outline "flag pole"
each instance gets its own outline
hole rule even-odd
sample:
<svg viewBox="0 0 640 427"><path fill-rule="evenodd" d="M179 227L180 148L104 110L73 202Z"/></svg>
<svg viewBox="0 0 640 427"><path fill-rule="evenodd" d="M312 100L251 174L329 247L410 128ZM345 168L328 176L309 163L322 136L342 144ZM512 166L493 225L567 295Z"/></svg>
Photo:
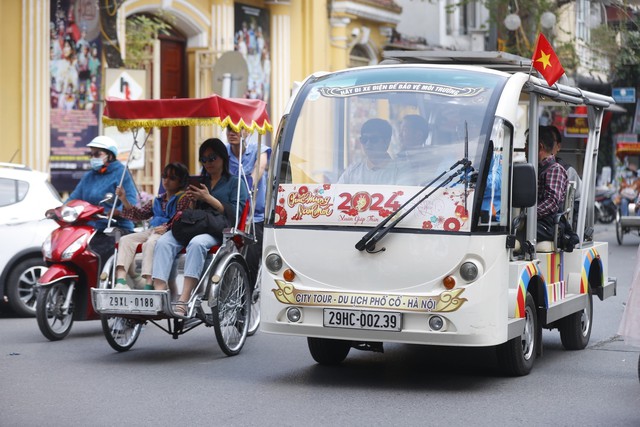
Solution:
<svg viewBox="0 0 640 427"><path fill-rule="evenodd" d="M530 63L530 66L528 74L528 79L529 81L532 73L533 65L535 60L535 56L537 52L538 47L539 35L537 39L536 38L536 43L534 47L533 56Z"/></svg>

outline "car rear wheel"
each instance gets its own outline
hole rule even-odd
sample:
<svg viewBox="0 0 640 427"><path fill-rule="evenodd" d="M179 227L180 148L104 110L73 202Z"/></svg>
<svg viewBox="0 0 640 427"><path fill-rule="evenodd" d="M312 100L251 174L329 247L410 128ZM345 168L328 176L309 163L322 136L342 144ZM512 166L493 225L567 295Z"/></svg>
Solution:
<svg viewBox="0 0 640 427"><path fill-rule="evenodd" d="M37 296L36 289L37 281L47 269L41 257L33 257L24 260L14 266L8 277L6 293L8 297L10 307L15 314L24 317L34 317L36 313L36 308Z"/></svg>

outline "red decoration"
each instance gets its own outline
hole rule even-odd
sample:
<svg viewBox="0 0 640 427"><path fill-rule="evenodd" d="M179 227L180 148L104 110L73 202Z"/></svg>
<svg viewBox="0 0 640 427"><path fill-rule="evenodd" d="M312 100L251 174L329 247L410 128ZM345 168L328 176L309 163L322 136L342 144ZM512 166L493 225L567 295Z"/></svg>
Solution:
<svg viewBox="0 0 640 427"><path fill-rule="evenodd" d="M264 101L255 99L233 98L223 98L216 95L205 98L168 99L148 100L126 100L111 98L106 100L103 116L104 125L116 125L121 131L136 128L148 128L155 127L217 124L223 127L229 126L237 131L242 128L252 131L256 130L262 134L272 130Z"/></svg>
<svg viewBox="0 0 640 427"><path fill-rule="evenodd" d="M537 40L532 60L534 68L540 72L547 82L549 86L552 86L565 72L556 54L550 44L542 33L540 33Z"/></svg>

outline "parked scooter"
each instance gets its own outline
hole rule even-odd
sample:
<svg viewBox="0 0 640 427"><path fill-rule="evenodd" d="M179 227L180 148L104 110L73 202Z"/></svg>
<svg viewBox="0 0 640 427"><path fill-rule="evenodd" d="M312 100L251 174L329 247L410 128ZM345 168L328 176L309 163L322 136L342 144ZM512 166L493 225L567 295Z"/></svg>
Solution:
<svg viewBox="0 0 640 427"><path fill-rule="evenodd" d="M51 341L61 340L67 336L75 320L93 320L101 318L94 310L91 301L90 289L99 286L101 280L107 280L108 274L101 274L110 263L106 260L101 270L100 257L88 247L97 230L88 223L93 220L106 218L104 207L96 206L81 200L72 200L67 204L47 212L47 217L56 221L61 226L52 232L43 245L42 252L49 269L38 279L38 292L36 314L38 325L43 335ZM107 194L101 204L112 199L113 195Z"/></svg>
<svg viewBox="0 0 640 427"><path fill-rule="evenodd" d="M614 203L613 198L615 191L611 189L602 189L596 188L594 213L595 217L595 221L598 221L604 224L612 223L616 219L617 205Z"/></svg>

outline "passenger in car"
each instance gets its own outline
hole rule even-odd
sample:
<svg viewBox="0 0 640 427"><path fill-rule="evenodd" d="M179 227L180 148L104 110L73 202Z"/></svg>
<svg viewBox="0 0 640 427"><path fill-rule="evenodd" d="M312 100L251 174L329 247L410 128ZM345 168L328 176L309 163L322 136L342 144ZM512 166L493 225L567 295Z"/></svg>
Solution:
<svg viewBox="0 0 640 427"><path fill-rule="evenodd" d="M365 122L361 129L359 140L364 153L364 158L348 166L337 181L340 184L365 184L367 185L378 184L382 185L395 183L397 176L397 170L396 166L388 152L392 135L392 128L388 121L376 117Z"/></svg>
<svg viewBox="0 0 640 427"><path fill-rule="evenodd" d="M171 224L177 212L189 208L194 199L184 191L188 183L189 174L186 166L181 163L169 163L163 170L162 179L165 192L161 194L141 207L134 206L127 200L125 188L117 187L116 194L122 202L124 207L121 216L132 220L150 220L149 229L138 233L129 234L121 237L118 246L118 253L116 263L116 282L115 289L129 289L126 279L126 273L132 265L138 244L142 244L142 257L141 274L145 281L145 289L152 290L151 277L154 250L157 240L171 228Z"/></svg>

